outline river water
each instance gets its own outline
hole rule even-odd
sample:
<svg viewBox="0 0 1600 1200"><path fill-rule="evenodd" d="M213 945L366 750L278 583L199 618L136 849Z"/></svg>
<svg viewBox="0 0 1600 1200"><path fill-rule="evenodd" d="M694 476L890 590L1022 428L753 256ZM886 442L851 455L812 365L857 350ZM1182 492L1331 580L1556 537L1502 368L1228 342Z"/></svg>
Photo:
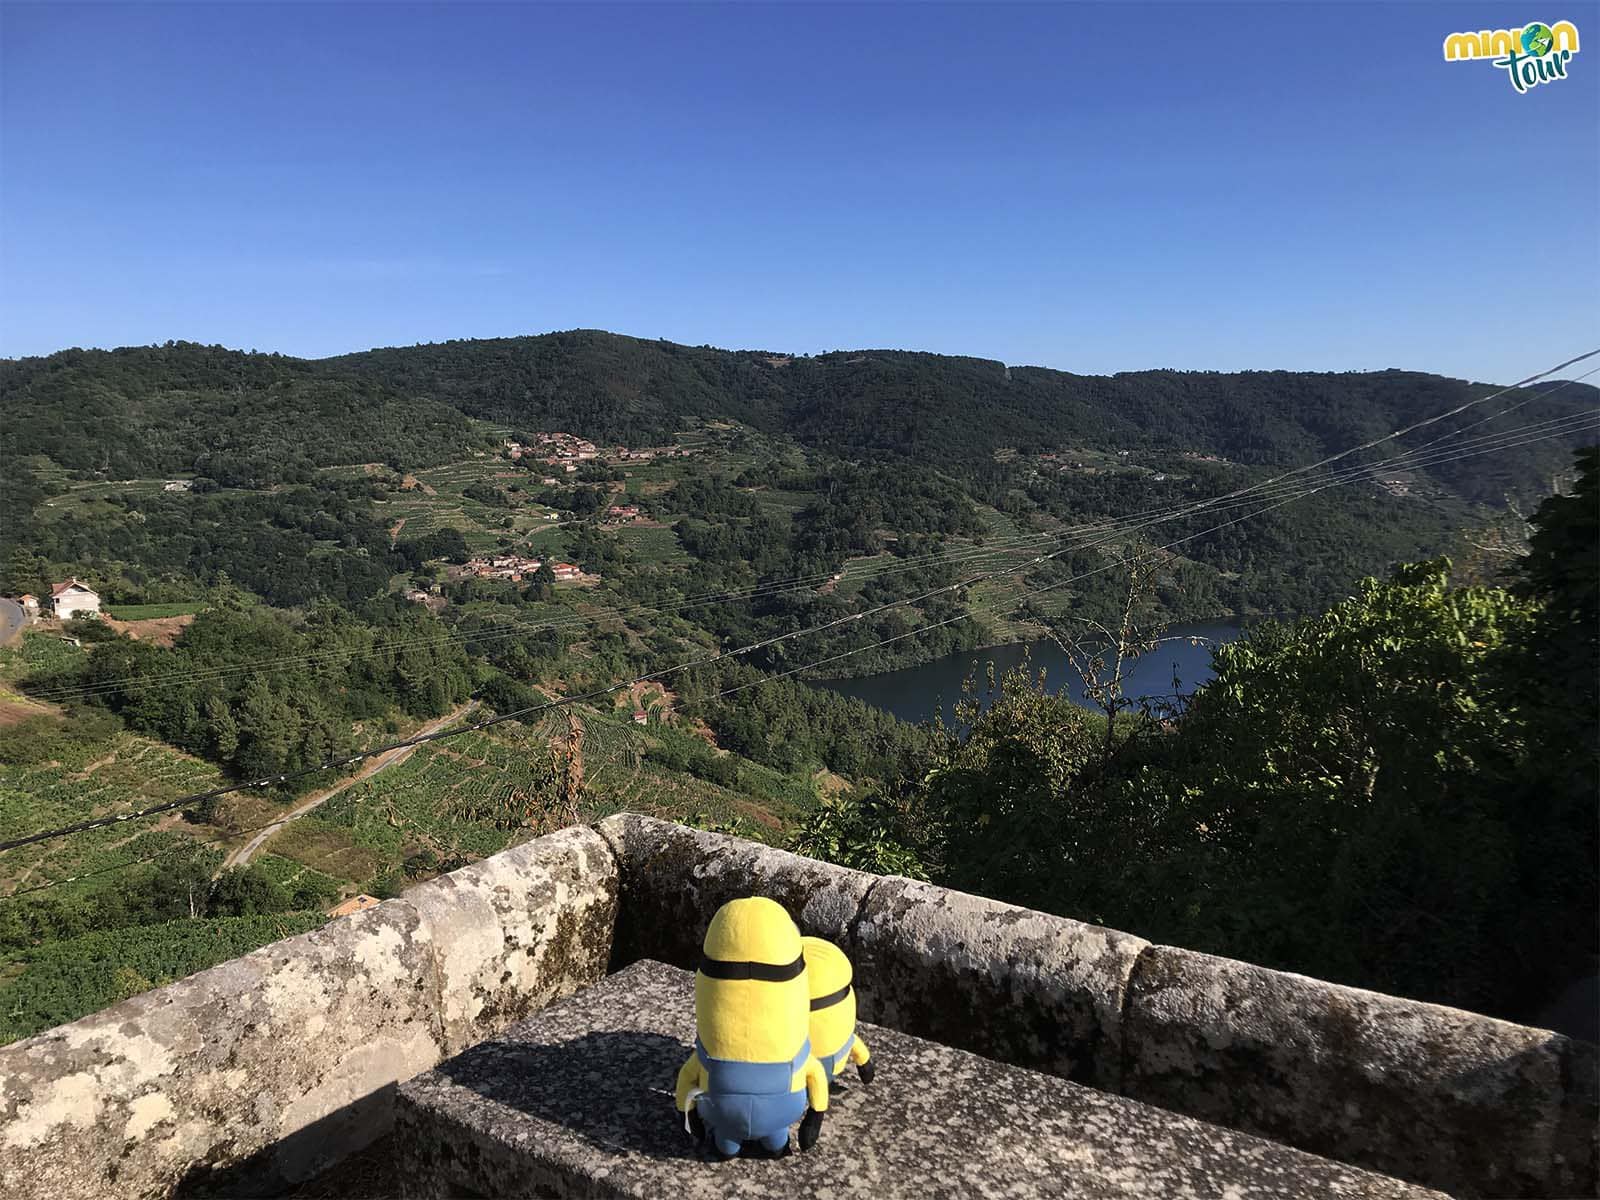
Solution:
<svg viewBox="0 0 1600 1200"><path fill-rule="evenodd" d="M993 662L998 676L1027 659L1033 671L1046 670L1046 686L1053 692L1063 691L1081 703L1084 699L1083 683L1061 650L1049 641L1008 645L958 653L914 667L871 676L822 682L820 686L860 699L913 723L931 719L941 708L947 721L951 720L953 705L962 697L962 683L973 671L976 662L980 699L983 691L986 664ZM1238 638L1242 626L1229 620L1174 625L1166 630L1163 643L1125 669L1124 690L1127 697L1169 697L1174 694L1174 674L1178 679L1177 693L1187 694L1212 677L1211 648Z"/></svg>

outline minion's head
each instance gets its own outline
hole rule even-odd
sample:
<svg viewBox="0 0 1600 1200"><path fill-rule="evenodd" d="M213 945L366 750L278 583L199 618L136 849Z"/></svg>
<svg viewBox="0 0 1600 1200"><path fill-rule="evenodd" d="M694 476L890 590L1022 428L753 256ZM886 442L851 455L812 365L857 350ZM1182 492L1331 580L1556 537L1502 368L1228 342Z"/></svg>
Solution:
<svg viewBox="0 0 1600 1200"><path fill-rule="evenodd" d="M791 979L803 970L800 935L794 923L782 906L763 896L731 901L720 908L709 925L703 944L703 971L708 963L712 969L705 972L715 978L769 978L779 968L792 970ZM719 969L720 964L746 964L753 972L730 974Z"/></svg>
<svg viewBox="0 0 1600 1200"><path fill-rule="evenodd" d="M854 1033L856 1016L856 1000L852 987L853 968L845 954L831 942L816 937L804 937L802 943L808 988L809 1016L809 1034L814 1054L820 1057L835 1056L848 1049ZM842 1071L845 1064L842 1057L834 1065L835 1075Z"/></svg>
<svg viewBox="0 0 1600 1200"><path fill-rule="evenodd" d="M696 977L696 1011L699 1036L711 1055L738 1061L773 1062L791 1059L808 1037L809 1000L799 931L783 907L768 898L754 897L727 902L714 916L703 941L703 956Z"/></svg>
<svg viewBox="0 0 1600 1200"><path fill-rule="evenodd" d="M809 996L812 1001L825 998L848 988L852 981L853 969L848 957L834 944L822 938L807 936L801 938L802 953L806 964Z"/></svg>

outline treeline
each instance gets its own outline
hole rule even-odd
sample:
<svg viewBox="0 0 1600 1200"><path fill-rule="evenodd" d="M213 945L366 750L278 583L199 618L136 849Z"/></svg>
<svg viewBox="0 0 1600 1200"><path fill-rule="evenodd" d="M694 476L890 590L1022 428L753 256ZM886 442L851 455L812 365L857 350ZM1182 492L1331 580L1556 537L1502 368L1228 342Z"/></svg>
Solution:
<svg viewBox="0 0 1600 1200"><path fill-rule="evenodd" d="M1399 370L1364 373L1147 371L1093 377L977 359L894 351L864 351L800 357L686 346L582 330L538 336L382 349L315 362L180 343L107 352L74 350L0 364L0 415L16 433L5 451L12 460L45 454L75 474L128 478L184 471L261 482L296 478L308 466L377 460L412 467L446 461L476 443L462 414L521 428L564 428L604 443L655 443L708 421L729 419L846 459L939 465L970 484L990 473L997 449L1032 451L1074 446L1198 450L1247 464L1281 466L1311 461L1489 393L1489 386ZM1573 438L1512 447L1485 459L1430 467L1427 473L1467 500L1498 503L1507 491L1528 496L1562 467ZM1474 427L1477 436L1594 407L1596 388L1574 384L1543 386L1505 398L1518 412ZM1454 420L1475 424L1485 413L1474 410Z"/></svg>
<svg viewBox="0 0 1600 1200"><path fill-rule="evenodd" d="M114 492L92 517L81 519L35 511L14 512L0 535L0 590L48 595L51 578L60 578L64 568L97 584L108 602L141 603L150 589L165 583L189 594L228 578L281 608L326 598L353 605L387 591L391 574L408 568L416 558L391 550L388 533L373 513L367 482L323 480L272 492L138 495Z"/></svg>
<svg viewBox="0 0 1600 1200"><path fill-rule="evenodd" d="M1047 612L1069 603L1073 615L1103 620L1118 610L1127 576L1117 565L1132 556L1150 556L1157 546L1171 546L1156 584L1157 610L1171 619L1199 619L1223 613L1315 613L1348 594L1353 582L1369 574L1386 574L1394 564L1427 558L1460 543L1459 530L1470 518L1464 505L1440 507L1375 495L1369 488L1332 489L1282 505L1274 495L1237 506L1206 508L1127 530L1078 539L1086 545L1028 569L1027 586L1052 590L1027 609ZM1125 513L1157 510L1169 514L1258 480L1264 472L1235 473L1230 477L1202 469L1189 478L1154 483L1146 476L1064 476L1039 489L1041 507L1054 516L1077 523L1114 522ZM1058 548L1040 543L1041 552Z"/></svg>
<svg viewBox="0 0 1600 1200"><path fill-rule="evenodd" d="M932 743L930 733L860 701L789 679L768 680L764 673L744 664L721 665L686 672L681 692L687 713L706 721L723 749L786 772L817 763L853 780L897 778L913 770ZM745 689L728 696L718 694L736 688Z"/></svg>
<svg viewBox="0 0 1600 1200"><path fill-rule="evenodd" d="M381 459L400 469L460 456L479 443L463 413L523 429L563 427L606 443L659 441L698 422L732 420L811 449L750 467L735 478L696 474L650 504L696 561L694 592L830 574L846 557L897 552L981 530L974 499L996 506L1029 530L1045 519L1075 526L1204 499L1487 392L1482 386L1400 371L1359 374L1147 372L1097 378L971 359L879 351L797 358L697 348L582 331L539 337L390 349L316 362L182 344L112 352L76 351L0 364L0 414L18 434L0 452L0 502L12 518L0 532L0 590L33 592L69 572L89 577L115 603L188 596L226 575L279 607L330 599L354 606L387 590L394 574L467 557L465 539L450 530L393 546L371 503L384 483L317 476L318 464ZM1341 595L1360 574L1441 552L1473 502L1532 492L1563 466L1561 440L1432 467L1433 485L1454 489L1451 505L1336 490L1206 533L1216 513L1150 528L1152 541L1181 540L1180 561L1162 587L1167 612L1192 617L1227 611L1313 611ZM116 493L74 518L46 507L63 469L85 478L200 472L194 492L169 497ZM641 601L673 596L656 566L632 563L614 538L581 528L563 549ZM1042 471L1032 452L1077 446L1130 449L1170 471ZM1594 404L1596 389L1578 385L1517 396L1518 413L1473 429L1484 434ZM703 629L719 639L772 630L808 603L771 600L747 615L712 608ZM603 508L610 470L589 464L579 476L596 482L536 493L583 516ZM1099 617L1099 579L1065 588L1061 597ZM496 508L508 500L499 486L475 484L469 498ZM754 487L794 496L792 508L764 505ZM1213 453L1257 468L1202 463L1179 453ZM1043 586L1064 577L1047 564L1031 578Z"/></svg>
<svg viewBox="0 0 1600 1200"><path fill-rule="evenodd" d="M536 337L459 342L372 351L322 363L328 370L357 372L398 390L440 397L472 415L517 426L564 427L603 442L663 441L675 431L713 419L734 420L847 459L890 459L943 467L967 481L983 475L998 449L1047 450L1069 445L1202 451L1247 464L1283 466L1308 462L1489 393L1491 387L1414 372L1334 373L1149 371L1092 377L976 359L894 351L858 351L799 358L676 345L581 330ZM1563 466L1577 439L1510 448L1486 461L1439 465L1429 473L1466 499L1498 503L1507 491L1529 496ZM1527 400L1514 415L1474 427L1475 436L1594 407L1597 389L1582 384L1517 393L1502 403ZM1464 425L1485 415L1471 411L1458 419Z"/></svg>
<svg viewBox="0 0 1600 1200"><path fill-rule="evenodd" d="M301 617L259 608L216 608L200 614L171 649L119 636L95 645L83 663L31 675L21 683L24 691L43 698L108 709L136 730L223 765L240 778L251 779L304 770L353 751L355 725L442 715L471 692L475 671L463 647L416 607L387 602L368 608L365 621L335 605L320 606Z"/></svg>
<svg viewBox="0 0 1600 1200"><path fill-rule="evenodd" d="M125 348L113 351L67 350L47 357L0 361L0 420L7 426L4 461L42 454L76 475L117 480L195 473L227 486L260 488L283 481L306 482L315 467L376 461L412 468L450 461L482 442L461 412L439 401L386 387L375 379L330 372L317 363L275 354L245 353L216 347L171 341L163 346Z"/></svg>
<svg viewBox="0 0 1600 1200"><path fill-rule="evenodd" d="M1023 672L1006 679L994 706L945 732L924 768L855 802L819 810L798 845L857 866L899 861L953 886L1132 931L1154 939L1370 988L1516 1017L1590 965L1600 934L1595 780L1600 777L1600 454L1588 450L1576 495L1549 499L1537 512L1533 551L1502 585L1452 586L1445 561L1406 567L1318 616L1261 626L1216 654L1216 678L1196 693L1177 722L1122 718L1109 738L1105 719L1040 690Z"/></svg>

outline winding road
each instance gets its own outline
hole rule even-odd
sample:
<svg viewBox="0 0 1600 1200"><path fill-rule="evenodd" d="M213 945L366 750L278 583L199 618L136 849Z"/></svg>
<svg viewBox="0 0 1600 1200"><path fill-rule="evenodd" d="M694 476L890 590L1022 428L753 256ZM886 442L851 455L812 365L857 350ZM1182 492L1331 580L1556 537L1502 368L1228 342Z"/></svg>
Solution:
<svg viewBox="0 0 1600 1200"><path fill-rule="evenodd" d="M287 824L310 812L349 787L369 779L387 767L404 761L419 747L409 745L374 756L354 775L325 790L314 794L295 808L270 824L227 857L219 871L246 866L263 845ZM417 731L412 737L422 737L439 731L474 710L477 705L477 701L468 701L451 712Z"/></svg>
<svg viewBox="0 0 1600 1200"><path fill-rule="evenodd" d="M0 646L6 645L16 638L28 620L25 610L14 601L0 598Z"/></svg>

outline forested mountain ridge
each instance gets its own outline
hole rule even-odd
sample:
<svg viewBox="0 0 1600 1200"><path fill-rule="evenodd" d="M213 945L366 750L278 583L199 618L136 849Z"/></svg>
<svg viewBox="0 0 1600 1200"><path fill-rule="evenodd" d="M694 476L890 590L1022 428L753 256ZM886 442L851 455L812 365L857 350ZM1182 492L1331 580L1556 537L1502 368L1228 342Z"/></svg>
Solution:
<svg viewBox="0 0 1600 1200"><path fill-rule="evenodd" d="M1492 392L1494 387L1399 369L1368 373L1145 371L1095 377L981 359L889 350L845 351L809 357L685 346L582 330L541 336L375 350L323 362L330 369L352 368L400 390L421 391L483 418L512 424L564 419L575 432L605 441L664 436L690 419L730 418L835 454L856 457L913 457L951 467L980 464L1000 449L1046 451L1065 446L1136 447L1198 451L1249 464L1283 466L1307 463ZM1570 456L1565 446L1541 445L1498 456L1494 470L1440 468L1435 476L1467 500L1499 502L1506 489L1565 468ZM1600 390L1574 383L1549 396L1508 396L1506 404L1527 399L1514 417L1477 426L1478 435L1594 407ZM1476 422L1485 413L1473 412L1460 423Z"/></svg>
<svg viewBox="0 0 1600 1200"><path fill-rule="evenodd" d="M413 468L450 460L482 441L461 413L438 401L389 389L374 380L330 370L308 360L183 343L105 351L69 349L47 357L0 361L0 416L7 430L1 452L8 460L42 454L73 475L122 479L193 473L227 486L259 487L305 477L312 467L377 460Z"/></svg>
<svg viewBox="0 0 1600 1200"><path fill-rule="evenodd" d="M1044 452L1069 446L1194 451L1252 465L1298 466L1488 394L1491 387L1407 370L1358 373L1143 371L1101 377L908 351L864 350L800 357L760 351L730 351L579 330L534 336L388 348L314 361L182 343L107 351L66 350L48 357L0 362L0 415L8 426L6 457L43 454L70 472L120 478L181 471L241 482L292 478L296 466L381 460L406 469L442 462L478 443L463 416L524 428L563 428L601 442L649 443L706 420L729 420L852 460L910 458L978 479L997 450ZM1573 439L1510 449L1488 460L1432 468L1434 478L1468 501L1495 503L1548 479L1568 463ZM1474 427L1482 435L1596 406L1600 390L1572 383L1543 396L1507 396L1504 405L1524 400L1515 414ZM1489 410L1469 411L1458 424L1476 422Z"/></svg>

